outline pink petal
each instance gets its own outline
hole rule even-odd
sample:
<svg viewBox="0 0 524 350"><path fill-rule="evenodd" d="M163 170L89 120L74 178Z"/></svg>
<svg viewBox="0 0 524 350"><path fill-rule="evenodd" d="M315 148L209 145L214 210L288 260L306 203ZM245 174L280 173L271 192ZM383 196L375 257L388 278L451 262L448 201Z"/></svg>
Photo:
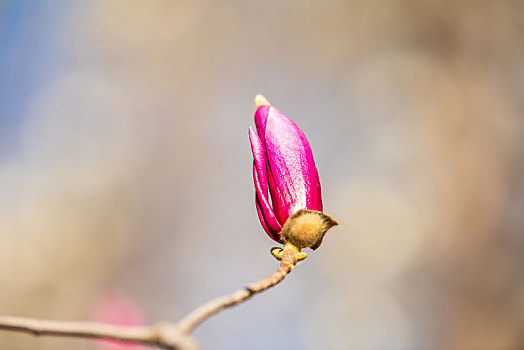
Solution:
<svg viewBox="0 0 524 350"><path fill-rule="evenodd" d="M300 209L305 209L322 211L322 206L320 182L310 146L304 134L295 123L274 107L270 107L266 118L259 117L260 126L265 132L265 140L266 154L269 166L269 187L272 199L274 211L279 222L283 225L288 217Z"/></svg>
<svg viewBox="0 0 524 350"><path fill-rule="evenodd" d="M263 146L265 147L265 135L266 129L267 119L269 112L269 110L273 107L265 105L264 106L260 106L255 113L255 123L257 130L258 134L260 137L262 141Z"/></svg>
<svg viewBox="0 0 524 350"><path fill-rule="evenodd" d="M275 241L280 243L280 230L277 232L269 230L265 222L265 219L263 215L261 210L259 201L257 195L256 204L257 214L262 225L267 234Z"/></svg>
<svg viewBox="0 0 524 350"><path fill-rule="evenodd" d="M279 234L282 228L277 220L274 212L269 203L268 196L267 171L265 153L261 140L251 127L249 129L249 135L254 158L253 171L253 176L255 185L257 202L257 210L259 214L259 218L264 228L271 238L277 241L281 241Z"/></svg>
<svg viewBox="0 0 524 350"><path fill-rule="evenodd" d="M277 219L274 212L269 203L267 196L262 191L261 187L261 183L256 170L253 166L253 175L255 184L256 196L257 203L260 209L264 223L268 230L268 234L273 238L278 236L278 242L280 239L279 235L282 228Z"/></svg>
<svg viewBox="0 0 524 350"><path fill-rule="evenodd" d="M260 180L260 184L261 190L267 199L268 184L267 186L267 175L266 152L265 147L262 142L262 141L255 131L249 126L249 137L252 151L254 159L254 166Z"/></svg>

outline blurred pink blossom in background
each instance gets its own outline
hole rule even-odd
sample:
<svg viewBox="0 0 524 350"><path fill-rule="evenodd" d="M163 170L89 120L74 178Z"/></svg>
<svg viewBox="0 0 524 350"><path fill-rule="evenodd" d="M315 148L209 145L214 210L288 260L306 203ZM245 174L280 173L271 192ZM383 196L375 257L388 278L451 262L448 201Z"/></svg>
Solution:
<svg viewBox="0 0 524 350"><path fill-rule="evenodd" d="M145 319L140 307L131 297L116 292L104 295L101 299L99 299L91 311L90 316L91 321L117 325L134 326L142 326L146 324ZM97 341L97 349L102 350L135 350L148 349L149 347L139 344L118 341L106 340Z"/></svg>

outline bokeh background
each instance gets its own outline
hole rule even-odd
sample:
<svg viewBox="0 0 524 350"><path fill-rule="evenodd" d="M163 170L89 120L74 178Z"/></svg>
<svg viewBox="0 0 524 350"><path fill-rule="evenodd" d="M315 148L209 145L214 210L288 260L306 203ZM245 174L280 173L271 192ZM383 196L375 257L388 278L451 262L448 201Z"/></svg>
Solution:
<svg viewBox="0 0 524 350"><path fill-rule="evenodd" d="M253 96L260 91L301 126L310 140L322 180L325 211L343 224L329 232L322 247L297 268L283 284L237 308L221 313L198 328L194 335L205 349L524 349L524 1L353 0L349 1L180 1L176 0L4 1L0 2L0 314L71 320L91 319L112 312L132 323L178 320L197 305L272 273L278 264L268 253L273 244L261 228L255 210L247 127L253 124ZM1 349L99 349L106 345L90 341L34 337L0 331Z"/></svg>

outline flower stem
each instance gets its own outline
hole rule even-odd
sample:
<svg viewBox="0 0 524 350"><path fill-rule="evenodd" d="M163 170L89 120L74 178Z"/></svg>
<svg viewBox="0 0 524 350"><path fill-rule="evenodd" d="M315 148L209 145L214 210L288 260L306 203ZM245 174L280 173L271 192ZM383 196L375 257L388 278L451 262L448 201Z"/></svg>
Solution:
<svg viewBox="0 0 524 350"><path fill-rule="evenodd" d="M293 269L296 265L297 261L297 252L291 248L285 248L279 269L271 275L259 281L252 283L248 287L239 290L229 295L212 300L196 309L181 320L178 324L180 330L188 335L200 324L210 317L224 309L237 305L249 299L256 294L260 293L274 286L282 281Z"/></svg>

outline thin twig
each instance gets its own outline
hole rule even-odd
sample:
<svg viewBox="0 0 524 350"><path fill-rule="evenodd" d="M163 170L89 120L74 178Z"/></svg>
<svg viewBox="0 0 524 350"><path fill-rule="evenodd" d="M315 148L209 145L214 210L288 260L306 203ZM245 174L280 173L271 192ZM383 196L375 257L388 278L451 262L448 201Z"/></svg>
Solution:
<svg viewBox="0 0 524 350"><path fill-rule="evenodd" d="M291 250L284 250L284 254L279 268L276 272L266 278L254 283L243 289L238 290L232 294L214 299L199 307L183 318L178 324L181 330L185 333L190 334L197 326L210 317L224 309L237 305L247 300L253 296L270 288L281 282L292 270L295 266L297 261L295 252Z"/></svg>
<svg viewBox="0 0 524 350"><path fill-rule="evenodd" d="M148 327L141 327L119 326L90 322L78 322L56 321L37 319L6 316L0 316L0 329L28 333L38 336L45 335L84 338L99 338L134 342L156 346L166 349L189 350L199 349L197 343L190 335L197 326L210 317L224 309L240 304L253 296L270 288L281 282L295 266L297 261L295 251L285 249L279 269L269 276L229 295L215 299L199 307L186 316L178 323L166 323Z"/></svg>
<svg viewBox="0 0 524 350"><path fill-rule="evenodd" d="M186 334L182 333L175 324L166 323L151 327L118 326L92 322L55 321L38 319L4 316L0 316L0 329L29 333L38 336L45 335L84 338L91 338L108 339L135 342L149 345L153 345L168 349L199 349L195 341Z"/></svg>
<svg viewBox="0 0 524 350"><path fill-rule="evenodd" d="M3 329L31 333L36 336L45 335L61 335L73 337L77 337L90 338L94 337L99 338L107 338L125 341L141 342L150 344L154 343L152 333L149 327L125 327L86 322L68 322L45 320L4 316L0 316L0 328Z"/></svg>

